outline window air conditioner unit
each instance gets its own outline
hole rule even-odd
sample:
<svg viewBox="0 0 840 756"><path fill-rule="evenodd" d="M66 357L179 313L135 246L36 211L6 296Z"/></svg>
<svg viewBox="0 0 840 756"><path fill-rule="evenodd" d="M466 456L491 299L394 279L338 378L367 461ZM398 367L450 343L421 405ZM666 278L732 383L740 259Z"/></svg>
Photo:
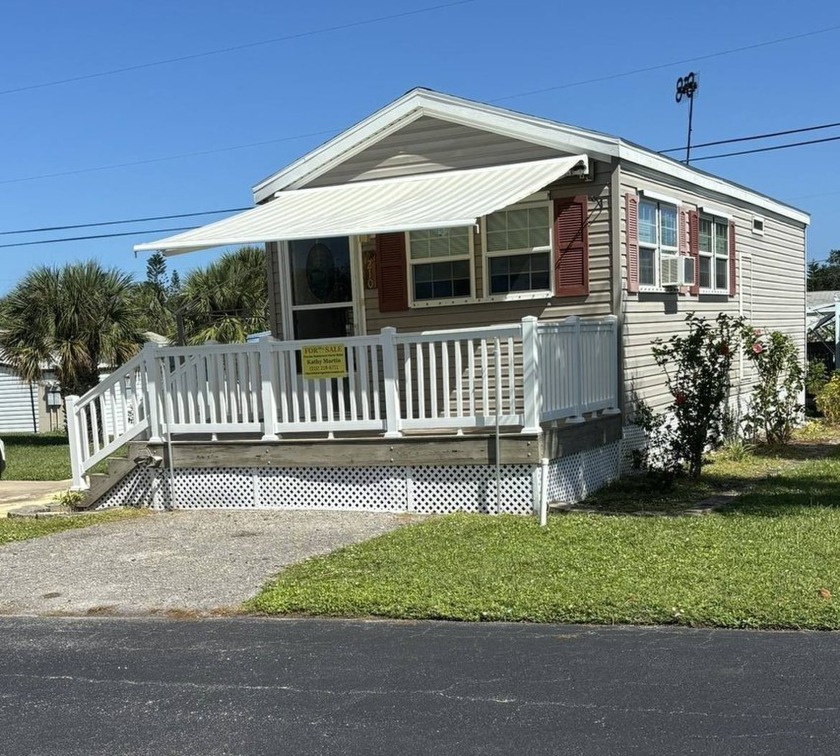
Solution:
<svg viewBox="0 0 840 756"><path fill-rule="evenodd" d="M675 255L662 255L661 260L661 285L664 287L674 287L679 285L680 281L680 268L679 257Z"/></svg>

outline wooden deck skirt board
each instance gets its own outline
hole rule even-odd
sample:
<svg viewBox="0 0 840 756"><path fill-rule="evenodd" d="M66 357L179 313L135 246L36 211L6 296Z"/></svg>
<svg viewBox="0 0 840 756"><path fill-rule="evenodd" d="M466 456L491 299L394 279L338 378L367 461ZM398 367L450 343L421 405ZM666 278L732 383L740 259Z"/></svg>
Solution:
<svg viewBox="0 0 840 756"><path fill-rule="evenodd" d="M203 440L176 441L171 445L175 468L254 468L391 466L414 465L484 465L496 463L496 441L494 435L472 433L459 436L451 434L440 436L421 435L390 439L364 437L316 440L285 439L275 442L248 440L207 441ZM585 423L546 428L541 436L517 433L500 435L501 464L537 464L542 457L560 458L621 439L621 422L618 416L592 418ZM168 466L168 448L164 445L149 445L165 459Z"/></svg>

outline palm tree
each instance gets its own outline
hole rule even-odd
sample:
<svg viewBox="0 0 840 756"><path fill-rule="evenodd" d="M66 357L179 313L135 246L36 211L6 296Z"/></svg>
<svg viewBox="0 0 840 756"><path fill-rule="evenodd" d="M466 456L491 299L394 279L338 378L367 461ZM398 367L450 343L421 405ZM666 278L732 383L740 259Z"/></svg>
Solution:
<svg viewBox="0 0 840 756"><path fill-rule="evenodd" d="M47 365L54 365L62 396L83 394L98 383L101 366L116 367L132 357L137 351L141 342L138 316L132 295L131 276L116 269L105 269L95 261L69 264L62 268L42 266L30 271L0 304L0 348L11 366L23 380L38 381Z"/></svg>
<svg viewBox="0 0 840 756"><path fill-rule="evenodd" d="M184 318L187 341L192 344L201 344L211 340L223 343L242 342L249 333L266 330L268 326L268 295L265 252L262 248L246 246L227 254L205 268L192 271L187 275L178 298L181 312Z"/></svg>

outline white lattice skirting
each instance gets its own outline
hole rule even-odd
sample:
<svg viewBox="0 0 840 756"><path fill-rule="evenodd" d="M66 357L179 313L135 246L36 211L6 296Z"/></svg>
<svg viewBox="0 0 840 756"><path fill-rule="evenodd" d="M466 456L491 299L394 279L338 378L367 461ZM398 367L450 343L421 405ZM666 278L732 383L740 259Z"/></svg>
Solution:
<svg viewBox="0 0 840 756"><path fill-rule="evenodd" d="M501 465L497 487L496 467L491 466L429 466L297 468L186 468L175 470L174 482L166 469L137 468L100 500L96 508L118 506L140 506L155 509L318 509L442 514L456 512L531 514L540 500L541 470L538 464ZM549 462L548 501L575 502L618 476L619 441L609 445Z"/></svg>
<svg viewBox="0 0 840 756"><path fill-rule="evenodd" d="M593 492L619 477L620 467L621 441L615 441L607 445L550 461L548 472L548 486L547 499L549 503L574 503L580 501Z"/></svg>

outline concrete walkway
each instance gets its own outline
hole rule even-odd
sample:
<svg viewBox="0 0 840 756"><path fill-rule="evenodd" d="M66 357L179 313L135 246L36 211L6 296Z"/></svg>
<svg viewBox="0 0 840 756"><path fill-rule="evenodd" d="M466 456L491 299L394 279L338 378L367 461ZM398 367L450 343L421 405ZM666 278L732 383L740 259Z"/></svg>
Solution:
<svg viewBox="0 0 840 756"><path fill-rule="evenodd" d="M25 505L52 503L52 497L57 493L65 491L69 488L71 481L16 481L0 480L0 518L7 516L8 512Z"/></svg>

